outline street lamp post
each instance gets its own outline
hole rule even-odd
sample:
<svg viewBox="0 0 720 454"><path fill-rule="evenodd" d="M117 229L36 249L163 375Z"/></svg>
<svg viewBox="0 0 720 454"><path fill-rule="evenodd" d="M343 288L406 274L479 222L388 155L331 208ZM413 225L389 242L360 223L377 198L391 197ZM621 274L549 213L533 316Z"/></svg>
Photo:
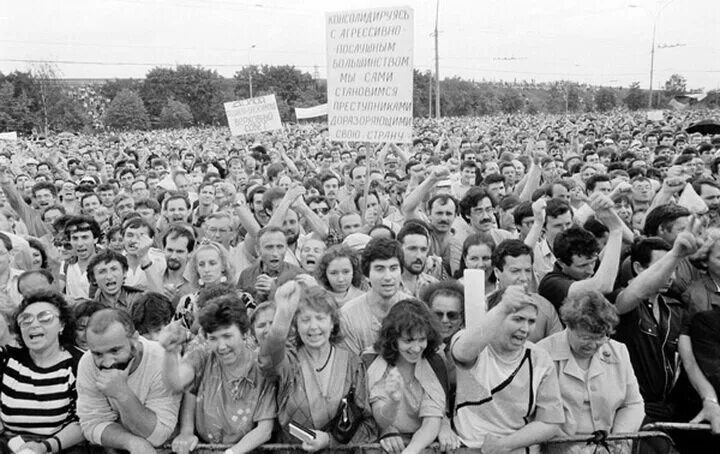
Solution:
<svg viewBox="0 0 720 454"><path fill-rule="evenodd" d="M248 49L248 58L249 80L249 95L251 99L253 96L252 73L253 72L250 55L251 57L251 50L257 46L253 44Z"/></svg>
<svg viewBox="0 0 720 454"><path fill-rule="evenodd" d="M648 108L652 110L653 96L653 87L654 65L655 44L657 24L659 20L662 10L670 4L674 0L668 0L662 5L659 1L653 20L650 61L650 76ZM630 3L629 8L641 8L645 10L648 15L652 17L652 13L645 8L641 6Z"/></svg>

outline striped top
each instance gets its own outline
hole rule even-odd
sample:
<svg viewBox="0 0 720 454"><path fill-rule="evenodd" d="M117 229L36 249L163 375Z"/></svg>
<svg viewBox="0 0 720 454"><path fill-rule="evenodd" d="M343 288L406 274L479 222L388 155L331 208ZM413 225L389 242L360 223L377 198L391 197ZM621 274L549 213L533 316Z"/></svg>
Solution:
<svg viewBox="0 0 720 454"><path fill-rule="evenodd" d="M69 424L77 420L75 408L77 399L76 384L77 368L82 352L76 348L61 351L61 360L53 366L46 368L36 366L31 358L27 349L7 346L0 349L0 422L5 430L22 435L51 436Z"/></svg>

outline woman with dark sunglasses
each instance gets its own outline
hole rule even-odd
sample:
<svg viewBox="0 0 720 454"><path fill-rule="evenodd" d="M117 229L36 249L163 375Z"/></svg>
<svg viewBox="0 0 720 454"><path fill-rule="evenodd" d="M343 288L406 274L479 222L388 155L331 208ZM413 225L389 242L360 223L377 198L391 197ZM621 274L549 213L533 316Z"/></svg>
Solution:
<svg viewBox="0 0 720 454"><path fill-rule="evenodd" d="M0 451L5 452L5 446L9 439L21 433L25 444L18 451L29 450L36 453L72 452L74 446L84 441L75 408L77 398L76 385L77 367L82 351L75 346L75 322L72 311L61 294L50 291L39 291L23 299L14 318L19 347L8 346L0 348L0 421L3 431L0 435Z"/></svg>

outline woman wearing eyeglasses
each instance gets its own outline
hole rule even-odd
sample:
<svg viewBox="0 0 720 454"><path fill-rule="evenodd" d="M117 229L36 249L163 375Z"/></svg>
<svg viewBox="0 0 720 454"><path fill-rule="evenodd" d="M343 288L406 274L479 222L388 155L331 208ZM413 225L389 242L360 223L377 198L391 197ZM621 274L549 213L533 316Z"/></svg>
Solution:
<svg viewBox="0 0 720 454"><path fill-rule="evenodd" d="M75 411L77 397L76 384L77 366L83 352L75 346L75 321L71 310L61 294L42 290L23 299L16 313L14 321L20 347L0 347L0 421L3 431L0 435L0 452L7 452L4 445L10 439L21 433L25 444L19 451L27 449L35 453L54 453L63 452L80 443L84 440Z"/></svg>
<svg viewBox="0 0 720 454"><path fill-rule="evenodd" d="M612 433L626 433L638 431L644 418L644 404L626 346L609 338L619 320L615 308L598 292L590 291L567 299L561 307L561 317L567 328L540 341L537 345L549 352L555 364L564 405L570 416L562 427L563 435L589 435L600 430ZM584 452L579 444L549 444L549 452L558 453ZM630 452L630 442L615 442L611 452Z"/></svg>

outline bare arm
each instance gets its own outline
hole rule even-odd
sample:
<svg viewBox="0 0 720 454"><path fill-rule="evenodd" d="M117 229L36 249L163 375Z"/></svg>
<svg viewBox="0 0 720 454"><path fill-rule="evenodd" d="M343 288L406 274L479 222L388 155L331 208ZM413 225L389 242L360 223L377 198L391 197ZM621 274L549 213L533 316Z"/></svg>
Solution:
<svg viewBox="0 0 720 454"><path fill-rule="evenodd" d="M680 261L687 254L695 249L695 238L690 232L681 232L678 236L672 250L670 251L633 279L629 284L617 297L615 304L618 314L624 314L630 312L641 302L657 294L662 287L667 284L670 277Z"/></svg>
<svg viewBox="0 0 720 454"><path fill-rule="evenodd" d="M261 445L270 440L272 433L274 419L268 419L266 420L262 420L257 423L256 427L249 432L236 444L230 448L236 454L251 452Z"/></svg>
<svg viewBox="0 0 720 454"><path fill-rule="evenodd" d="M560 431L560 425L556 424L551 424L539 421L531 422L515 432L501 439L501 444L510 451L541 443L554 437Z"/></svg>
<svg viewBox="0 0 720 454"><path fill-rule="evenodd" d="M429 176L425 179L406 196L401 208L406 220L417 218L417 210L422 204L425 198L427 197L438 182L449 175L449 172L445 169L438 166L432 169Z"/></svg>
<svg viewBox="0 0 720 454"><path fill-rule="evenodd" d="M452 346L452 354L454 359L461 364L469 366L475 362L480 352L486 348L497 336L499 327L502 326L506 317L525 305L534 303L532 299L521 286L508 286L499 304L489 310L479 323L476 323L462 331Z"/></svg>
<svg viewBox="0 0 720 454"><path fill-rule="evenodd" d="M521 201L530 201L532 198L532 194L539 188L541 180L542 174L540 166L533 161L529 171L526 176L527 178L523 184L519 183L515 189L515 191Z"/></svg>
<svg viewBox="0 0 720 454"><path fill-rule="evenodd" d="M421 426L418 431L415 432L410 442L406 447L404 452L411 453L420 453L436 439L440 429L442 418L436 417L423 417Z"/></svg>
<svg viewBox="0 0 720 454"><path fill-rule="evenodd" d="M687 335L680 335L678 349L683 366L688 376L690 382L702 400L702 408L700 412L691 422L696 423L707 421L711 423L713 432L716 434L720 432L720 408L716 391L703 372L700 368L695 358L692 348L691 338Z"/></svg>
<svg viewBox="0 0 720 454"><path fill-rule="evenodd" d="M597 290L604 294L612 292L619 268L622 244L622 229L623 223L611 207L615 204L607 197L600 195L593 196L593 203L597 209L595 209L597 218L610 229L609 236L602 257L600 264L594 275L590 278L580 281L573 282L568 291L568 296L574 295L589 290Z"/></svg>

